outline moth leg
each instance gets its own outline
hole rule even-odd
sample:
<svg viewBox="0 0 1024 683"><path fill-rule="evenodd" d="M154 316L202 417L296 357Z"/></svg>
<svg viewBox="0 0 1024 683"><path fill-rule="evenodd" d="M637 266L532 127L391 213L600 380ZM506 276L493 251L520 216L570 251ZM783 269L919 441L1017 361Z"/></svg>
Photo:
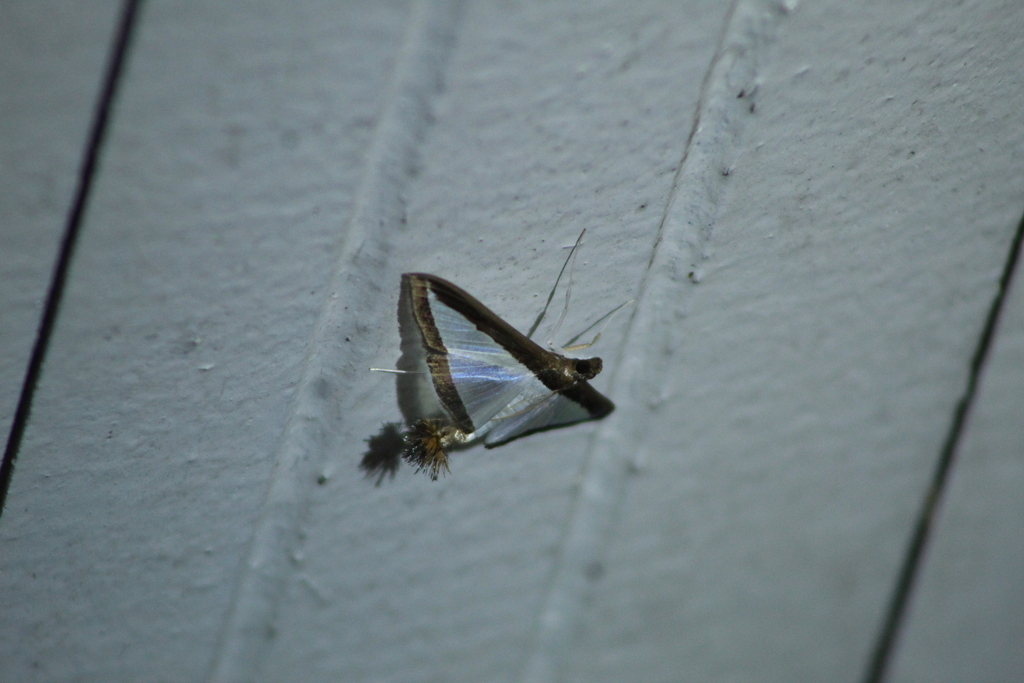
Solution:
<svg viewBox="0 0 1024 683"><path fill-rule="evenodd" d="M578 334L571 338L562 348L564 351L571 352L582 350L594 345L600 339L601 335L616 313L629 304L635 301L631 299L614 308ZM595 336L589 343L575 344L578 339L593 329L599 324L602 326Z"/></svg>

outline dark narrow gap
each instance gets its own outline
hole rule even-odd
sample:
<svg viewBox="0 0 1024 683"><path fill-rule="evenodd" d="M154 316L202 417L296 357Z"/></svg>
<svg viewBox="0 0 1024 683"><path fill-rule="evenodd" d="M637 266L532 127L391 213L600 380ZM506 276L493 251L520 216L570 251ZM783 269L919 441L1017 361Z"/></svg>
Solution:
<svg viewBox="0 0 1024 683"><path fill-rule="evenodd" d="M119 21L113 37L114 41L96 104L73 199L59 247L35 340L0 467L0 515L3 511L17 456L30 414L35 390L40 376L64 290L71 260L73 255L107 128L110 113L122 72L137 12L138 0L124 0Z"/></svg>
<svg viewBox="0 0 1024 683"><path fill-rule="evenodd" d="M1011 245L996 295L993 300L971 362L967 388L954 409L953 418L915 524L901 569L863 680L867 683L882 683L885 679L906 612L914 583L921 566L934 519L943 494L960 443L964 434L970 410L976 398L980 377L992 345L1006 296L1017 265L1024 236L1024 219L1022 217Z"/></svg>

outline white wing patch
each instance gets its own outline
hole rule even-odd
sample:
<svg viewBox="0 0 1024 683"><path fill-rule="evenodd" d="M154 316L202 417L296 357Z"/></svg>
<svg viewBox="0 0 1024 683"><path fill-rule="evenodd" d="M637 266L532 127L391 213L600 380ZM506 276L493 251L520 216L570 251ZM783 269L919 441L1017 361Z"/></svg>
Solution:
<svg viewBox="0 0 1024 683"><path fill-rule="evenodd" d="M500 413L510 414L529 410L531 406L547 398L552 392L506 350L459 313L442 304L431 291L430 306L436 328L448 352L447 359L452 379L467 412L476 428L476 437L488 432L487 423Z"/></svg>
<svg viewBox="0 0 1024 683"><path fill-rule="evenodd" d="M476 429L472 438L485 436L487 445L503 442L527 431L588 420L591 416L584 407L550 389L506 350L462 315L443 304L431 291L429 299L435 326L448 352L447 360L454 385Z"/></svg>
<svg viewBox="0 0 1024 683"><path fill-rule="evenodd" d="M547 396L525 410L513 411L512 407L493 418L488 425L485 443L491 445L501 443L518 435L533 430L571 424L591 419L589 412L577 403L556 392L548 391Z"/></svg>

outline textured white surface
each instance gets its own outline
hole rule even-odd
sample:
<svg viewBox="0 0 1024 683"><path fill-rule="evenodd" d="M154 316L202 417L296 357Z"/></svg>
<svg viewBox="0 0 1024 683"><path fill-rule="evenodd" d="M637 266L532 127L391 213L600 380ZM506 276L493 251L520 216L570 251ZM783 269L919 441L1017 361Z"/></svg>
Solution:
<svg viewBox="0 0 1024 683"><path fill-rule="evenodd" d="M333 2L246 4L145 3L69 285L0 527L0 680L202 680L215 657L227 610L271 471L274 453L357 185L364 153L407 20L404 3L383 3L339 9Z"/></svg>
<svg viewBox="0 0 1024 683"><path fill-rule="evenodd" d="M7 439L50 281L56 253L78 178L79 165L117 18L118 3L114 0L84 4L45 0L24 2L6 2L0 5L0 433Z"/></svg>
<svg viewBox="0 0 1024 683"><path fill-rule="evenodd" d="M1021 14L1009 3L892 4L720 2L432 2L342 5L306 0L286 4L145 4L66 298L0 528L0 680L512 681L857 680L863 675L920 504L1024 206ZM368 438L398 416L392 379L365 369L392 365L399 354L395 308L401 271L430 271L457 283L522 330L533 321L571 243L587 227L564 334L573 333L624 300L638 298L594 348L607 368L593 383L620 406L606 421L455 454L450 476L435 483L404 468L377 488L356 469ZM999 540L1019 528L1019 509L993 506L984 477L1019 470L1019 435L1001 424L1021 412L1022 389L1007 373L1004 383L986 381L902 647L900 680L930 680L947 662L986 656L994 680L1019 677L1021 661L997 646L1020 632L1019 559ZM1009 315L993 362L1013 366L1020 319ZM958 563L964 543L991 562L981 572Z"/></svg>
<svg viewBox="0 0 1024 683"><path fill-rule="evenodd" d="M995 11L987 16L974 7L903 7L898 13L878 6L834 3L801 6L781 26L772 64L764 73L752 120L696 287L680 290L678 350L655 363L664 379L637 455L642 464L626 491L600 585L573 660L577 680L622 680L643 665L649 679L724 680L860 680L894 583L911 528L956 403L966 386L968 367L1024 204L1024 122L1016 96L1005 97L1022 56L1014 27Z"/></svg>
<svg viewBox="0 0 1024 683"><path fill-rule="evenodd" d="M1024 484L1024 426L1021 391L1024 386L1024 284L1019 267L1011 289L962 448L956 461L945 503L939 514L938 532L931 543L891 678L894 683L974 681L981 683L1020 680L1024 667L1024 583L1021 579L1024 568L1024 506L1021 494Z"/></svg>

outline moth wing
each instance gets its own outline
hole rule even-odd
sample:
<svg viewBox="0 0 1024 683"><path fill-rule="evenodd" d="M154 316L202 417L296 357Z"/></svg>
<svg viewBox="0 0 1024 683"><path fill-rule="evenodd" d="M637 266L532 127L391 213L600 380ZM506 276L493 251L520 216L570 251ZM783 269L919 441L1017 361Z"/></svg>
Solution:
<svg viewBox="0 0 1024 683"><path fill-rule="evenodd" d="M414 296L408 282L404 277L399 299L398 316L401 344L401 355L395 367L403 373L396 375L396 385L399 407L407 424L412 424L421 419L436 419L445 417L446 413L436 392L428 363L424 337L414 312Z"/></svg>
<svg viewBox="0 0 1024 683"><path fill-rule="evenodd" d="M594 415L578 403L557 392L550 391L534 403L516 411L512 405L491 419L484 443L489 447L499 445L532 432L573 424L594 419Z"/></svg>
<svg viewBox="0 0 1024 683"><path fill-rule="evenodd" d="M439 301L431 294L431 310L435 326L447 350L447 360L452 380L468 415L479 434L485 425L500 413L510 414L526 409L548 397L552 393L531 371L517 360L504 348L465 317Z"/></svg>
<svg viewBox="0 0 1024 683"><path fill-rule="evenodd" d="M430 383L423 382L426 376L422 371L411 376L426 398L436 398L453 423L469 434L470 439L484 437L488 446L497 445L531 432L601 418L614 410L614 404L584 381L553 388L537 377L538 370L546 366L552 354L525 337L464 291L441 278L421 273L403 274L403 294L400 300L400 322L404 318L417 333L407 335L403 324L403 357L413 365L429 369Z"/></svg>

